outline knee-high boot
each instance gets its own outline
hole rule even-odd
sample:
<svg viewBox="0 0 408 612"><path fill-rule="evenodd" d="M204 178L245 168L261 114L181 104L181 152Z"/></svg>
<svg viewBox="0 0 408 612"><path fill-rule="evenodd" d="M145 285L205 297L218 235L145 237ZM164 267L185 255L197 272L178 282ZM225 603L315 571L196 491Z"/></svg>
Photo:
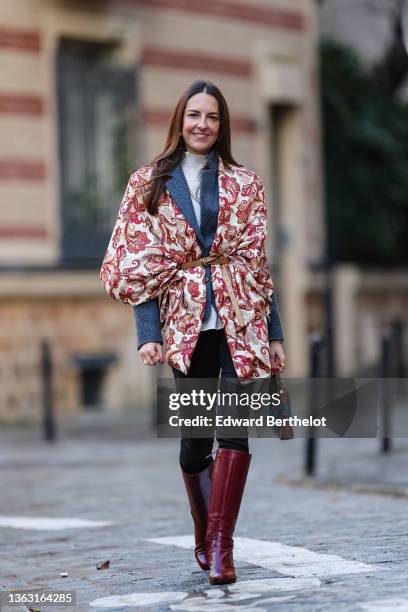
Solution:
<svg viewBox="0 0 408 612"><path fill-rule="evenodd" d="M223 584L236 582L236 575L233 558L233 535L239 511L251 459L251 455L245 452L222 448L217 451L212 478L210 499L208 512L206 542L206 549L210 570L209 580L211 584Z"/></svg>
<svg viewBox="0 0 408 612"><path fill-rule="evenodd" d="M195 537L195 557L199 566L204 570L208 570L209 568L205 547L205 539L207 527L207 521L208 507L211 485L211 480L213 468L213 462L211 462L208 467L199 473L191 474L187 473L181 468L183 478L188 497L194 525Z"/></svg>

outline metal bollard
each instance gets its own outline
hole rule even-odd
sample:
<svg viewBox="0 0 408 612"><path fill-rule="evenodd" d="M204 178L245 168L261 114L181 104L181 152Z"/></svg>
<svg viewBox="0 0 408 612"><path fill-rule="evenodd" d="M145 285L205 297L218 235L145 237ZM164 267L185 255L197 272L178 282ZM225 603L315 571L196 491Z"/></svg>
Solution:
<svg viewBox="0 0 408 612"><path fill-rule="evenodd" d="M47 340L43 340L41 344L41 372L42 380L43 402L43 439L48 442L52 442L56 440L57 435L53 401L52 384L52 376L53 372L51 354L49 343Z"/></svg>
<svg viewBox="0 0 408 612"><path fill-rule="evenodd" d="M309 341L310 348L309 353L310 358L309 367L309 375L310 379L318 378L321 373L321 355L324 344L324 337L322 332L317 331L310 334ZM315 475L316 461L317 441L315 437L309 435L306 439L305 468L305 472L307 476L311 476ZM308 400L310 409L308 413L312 413L314 405L314 386L312 381L310 386L311 390L310 395Z"/></svg>
<svg viewBox="0 0 408 612"><path fill-rule="evenodd" d="M381 410L382 432L381 450L384 454L391 450L391 440L390 436L391 426L391 406L387 392L387 387L385 384L381 396ZM382 379L386 379L390 377L391 373L391 356L392 334L391 328L387 328L382 332L381 339L381 352L380 375Z"/></svg>
<svg viewBox="0 0 408 612"><path fill-rule="evenodd" d="M393 348L394 360L393 376L400 379L405 378L405 369L404 342L404 328L405 326L403 321L399 319L395 319L391 322L392 334L392 344Z"/></svg>

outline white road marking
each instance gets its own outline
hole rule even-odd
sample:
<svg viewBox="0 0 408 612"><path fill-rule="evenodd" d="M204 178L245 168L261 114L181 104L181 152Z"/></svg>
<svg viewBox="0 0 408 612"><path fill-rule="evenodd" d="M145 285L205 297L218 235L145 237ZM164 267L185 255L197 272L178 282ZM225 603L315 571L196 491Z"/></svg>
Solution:
<svg viewBox="0 0 408 612"><path fill-rule="evenodd" d="M50 531L67 529L70 528L88 528L103 527L111 525L111 522L103 521L95 521L77 518L58 518L36 517L6 516L0 514L0 528L2 527L18 529L39 530L50 530Z"/></svg>
<svg viewBox="0 0 408 612"><path fill-rule="evenodd" d="M105 608L133 606L148 606L162 604L167 604L180 601L189 595L184 592L154 592L152 593L132 593L124 595L112 596L97 599L88 604L92 607L99 608Z"/></svg>
<svg viewBox="0 0 408 612"><path fill-rule="evenodd" d="M364 602L358 602L358 604L361 608L367 612L408 612L408 599L397 599L388 599L372 601Z"/></svg>
<svg viewBox="0 0 408 612"><path fill-rule="evenodd" d="M257 594L263 592L275 592L294 591L309 588L315 588L320 587L321 581L316 578L302 578L296 579L275 577L277 578L269 578L246 581L241 581L228 586L228 590L233 593L239 594L243 591L247 597L248 592L253 592Z"/></svg>
<svg viewBox="0 0 408 612"><path fill-rule="evenodd" d="M292 600L294 596L289 596L287 597L282 597L259 599L251 603L239 604L234 604L227 603L195 597L184 601L179 604L169 605L170 609L179 612L237 612L237 610L244 610L244 612L267 612L267 609L259 606L265 603L272 602L274 603ZM232 601L229 596L227 602Z"/></svg>
<svg viewBox="0 0 408 612"><path fill-rule="evenodd" d="M274 570L284 575L295 577L328 576L333 576L341 574L362 573L374 571L378 571L379 567L345 559L337 555L331 555L315 552L303 547L286 545L281 543L241 537L236 537L234 541L234 560L239 561L244 561L267 569ZM148 541L160 544L171 545L193 550L194 546L193 536L173 536L148 539Z"/></svg>
<svg viewBox="0 0 408 612"><path fill-rule="evenodd" d="M274 593L287 592L309 589L316 589L320 587L320 581L316 578L272 578L248 581L242 581L228 586L226 591L218 589L206 590L203 594L207 597L194 597L188 598L177 604L169 606L171 609L180 612L232 612L242 608L247 612L253 610L259 612L265 609L261 606L268 603L284 602L293 599L296 595L273 596ZM213 598L215 593L217 597Z"/></svg>
<svg viewBox="0 0 408 612"><path fill-rule="evenodd" d="M227 591L216 588L204 590L198 597L196 592L190 597L187 592L131 593L126 595L111 596L91 601L90 606L96 608L107 608L133 606L148 606L162 604L168 604L172 610L182 612L233 612L240 608L248 612L252 611L263 612L262 603L287 601L295 596L291 595L272 597L273 593L296 591L311 588L320 588L320 581L315 578L272 578L259 580L247 581L229 585ZM263 599L264 594L269 596Z"/></svg>
<svg viewBox="0 0 408 612"><path fill-rule="evenodd" d="M322 582L315 576L330 576L345 574L376 571L377 566L346 560L339 556L316 553L305 548L267 541L237 537L234 541L234 558L238 561L244 561L278 572L288 577L280 577L241 581L223 588L214 587L190 594L186 592L166 592L158 593L134 592L129 594L100 598L91 602L90 607L98 608L145 606L167 604L173 612L235 612L239 609L248 612L267 612L268 604L277 604L287 602L295 598L294 591L316 590L320 588ZM194 539L192 535L146 539L150 542L194 550ZM378 607L363 608L369 612L388 612L392 608ZM408 608L393 606L400 612L408 612ZM372 606L376 606L384 602L371 602Z"/></svg>

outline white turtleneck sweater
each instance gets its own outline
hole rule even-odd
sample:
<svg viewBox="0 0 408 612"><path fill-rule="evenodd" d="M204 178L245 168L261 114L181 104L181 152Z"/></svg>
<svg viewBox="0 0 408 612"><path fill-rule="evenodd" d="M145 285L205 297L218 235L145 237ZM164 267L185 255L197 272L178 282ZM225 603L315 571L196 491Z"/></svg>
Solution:
<svg viewBox="0 0 408 612"><path fill-rule="evenodd" d="M201 223L200 189L200 179L201 171L205 165L207 160L207 155L194 154L186 150L182 162L182 169L186 179L190 192L191 199L197 221L199 227ZM201 331L212 329L221 329L223 326L213 306L211 304L211 311L208 320L202 324Z"/></svg>

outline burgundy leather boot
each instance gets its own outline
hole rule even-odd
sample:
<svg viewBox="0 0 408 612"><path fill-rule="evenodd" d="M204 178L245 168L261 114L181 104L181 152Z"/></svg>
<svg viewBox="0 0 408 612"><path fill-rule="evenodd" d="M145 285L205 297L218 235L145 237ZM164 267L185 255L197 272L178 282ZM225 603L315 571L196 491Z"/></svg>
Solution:
<svg viewBox="0 0 408 612"><path fill-rule="evenodd" d="M211 492L207 522L206 549L210 570L209 580L211 584L225 584L237 581L233 558L233 535L239 511L251 459L251 454L240 451L221 448L217 452L212 478Z"/></svg>
<svg viewBox="0 0 408 612"><path fill-rule="evenodd" d="M209 570L209 566L205 548L205 539L207 527L207 520L208 508L211 486L211 479L214 462L211 462L208 467L199 473L191 474L186 473L181 467L182 474L188 497L192 516L194 524L195 538L195 557L200 568L204 570Z"/></svg>

